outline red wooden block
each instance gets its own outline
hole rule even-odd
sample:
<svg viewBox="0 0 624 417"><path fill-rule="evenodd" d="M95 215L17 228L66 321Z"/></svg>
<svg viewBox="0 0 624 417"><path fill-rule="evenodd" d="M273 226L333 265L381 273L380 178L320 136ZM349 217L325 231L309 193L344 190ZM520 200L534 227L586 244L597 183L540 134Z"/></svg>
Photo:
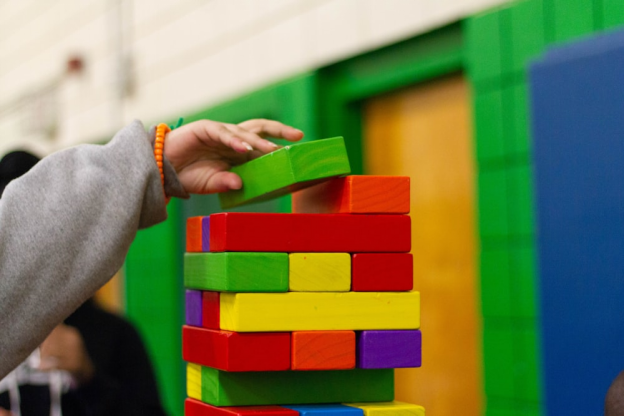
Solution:
<svg viewBox="0 0 624 417"><path fill-rule="evenodd" d="M355 367L356 354L355 353L355 331L298 331L292 333L292 369L304 371L307 370L328 370L351 369Z"/></svg>
<svg viewBox="0 0 624 417"><path fill-rule="evenodd" d="M185 416L270 416L296 416L300 415L297 411L278 406L246 406L224 407L216 407L188 397L185 401Z"/></svg>
<svg viewBox="0 0 624 417"><path fill-rule="evenodd" d="M408 215L369 215L331 214L284 214L262 213L218 213L210 216L210 251L218 251L325 252L408 252L411 247L411 223Z"/></svg>
<svg viewBox="0 0 624 417"><path fill-rule="evenodd" d="M202 296L202 327L210 329L220 329L220 292L203 291Z"/></svg>
<svg viewBox="0 0 624 417"><path fill-rule="evenodd" d="M219 330L212 330L189 326L183 326L182 341L183 359L188 362L232 372L259 371L280 371L290 369L290 358L291 340L290 333L241 333Z"/></svg>
<svg viewBox="0 0 624 417"><path fill-rule="evenodd" d="M358 253L352 255L352 291L378 291L382 292L409 291L413 290L413 258L412 254L402 253Z"/></svg>
<svg viewBox="0 0 624 417"><path fill-rule="evenodd" d="M198 216L196 217L192 217L187 219L186 230L186 252L202 252L202 220L203 216Z"/></svg>
<svg viewBox="0 0 624 417"><path fill-rule="evenodd" d="M326 181L318 185L294 193L292 197L293 213L379 213L408 214L410 207L410 178L397 176L347 176Z"/></svg>

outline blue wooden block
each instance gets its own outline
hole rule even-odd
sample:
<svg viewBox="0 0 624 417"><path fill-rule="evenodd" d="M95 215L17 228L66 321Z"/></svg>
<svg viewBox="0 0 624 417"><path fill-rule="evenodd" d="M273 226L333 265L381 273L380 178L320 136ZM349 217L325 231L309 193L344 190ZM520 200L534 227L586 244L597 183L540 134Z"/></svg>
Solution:
<svg viewBox="0 0 624 417"><path fill-rule="evenodd" d="M612 380L624 367L624 356L621 351L624 341L624 317L622 313L624 257L624 83L621 78L624 65L624 32L616 32L553 50L530 69L531 76L537 206L540 291L545 411L547 415L598 415L603 413L605 394Z"/></svg>
<svg viewBox="0 0 624 417"><path fill-rule="evenodd" d="M363 410L355 407L346 406L341 404L310 404L308 405L289 405L284 407L297 411L302 416L363 416L364 414Z"/></svg>

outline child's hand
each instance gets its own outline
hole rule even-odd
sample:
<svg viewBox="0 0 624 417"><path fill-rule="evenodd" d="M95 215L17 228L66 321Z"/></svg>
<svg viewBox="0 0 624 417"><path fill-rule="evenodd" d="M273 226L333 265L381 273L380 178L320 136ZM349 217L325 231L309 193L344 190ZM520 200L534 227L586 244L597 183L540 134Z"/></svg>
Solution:
<svg viewBox="0 0 624 417"><path fill-rule="evenodd" d="M191 123L174 130L167 135L163 153L175 169L181 183L188 193L203 194L221 192L242 187L240 176L228 171L231 167L278 149L277 145L262 138L269 136L294 141L301 140L304 132L275 121L260 119L253 119L236 125L204 120Z"/></svg>

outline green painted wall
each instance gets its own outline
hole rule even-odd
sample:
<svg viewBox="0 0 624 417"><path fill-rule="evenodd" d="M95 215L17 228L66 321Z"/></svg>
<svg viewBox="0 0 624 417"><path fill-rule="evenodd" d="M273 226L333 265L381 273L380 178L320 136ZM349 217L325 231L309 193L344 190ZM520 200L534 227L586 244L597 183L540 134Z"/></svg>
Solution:
<svg viewBox="0 0 624 417"><path fill-rule="evenodd" d="M179 231L181 224L181 202L173 199L168 206L168 220L161 224L138 232L126 259L124 275L125 276L126 310L127 317L135 324L142 336L155 369L163 402L168 412L177 415L183 414L183 405L181 400L185 395L185 384L181 348L181 328L183 321L183 278L181 266L181 259L183 248L182 236Z"/></svg>

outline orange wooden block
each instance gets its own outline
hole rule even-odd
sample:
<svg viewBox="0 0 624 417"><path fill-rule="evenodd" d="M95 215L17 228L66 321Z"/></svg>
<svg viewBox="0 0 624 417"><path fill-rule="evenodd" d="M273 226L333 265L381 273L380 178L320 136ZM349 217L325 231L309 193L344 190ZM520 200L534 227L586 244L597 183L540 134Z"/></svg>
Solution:
<svg viewBox="0 0 624 417"><path fill-rule="evenodd" d="M410 210L410 178L403 176L347 176L340 178L336 178L322 183L316 186L294 193L292 200L293 213L319 213L323 214L342 213L366 213L407 214Z"/></svg>
<svg viewBox="0 0 624 417"><path fill-rule="evenodd" d="M291 366L292 370L328 370L351 369L355 367L355 331L294 331L292 335Z"/></svg>
<svg viewBox="0 0 624 417"><path fill-rule="evenodd" d="M199 216L195 217L187 218L186 252L202 252L202 222L203 216Z"/></svg>

